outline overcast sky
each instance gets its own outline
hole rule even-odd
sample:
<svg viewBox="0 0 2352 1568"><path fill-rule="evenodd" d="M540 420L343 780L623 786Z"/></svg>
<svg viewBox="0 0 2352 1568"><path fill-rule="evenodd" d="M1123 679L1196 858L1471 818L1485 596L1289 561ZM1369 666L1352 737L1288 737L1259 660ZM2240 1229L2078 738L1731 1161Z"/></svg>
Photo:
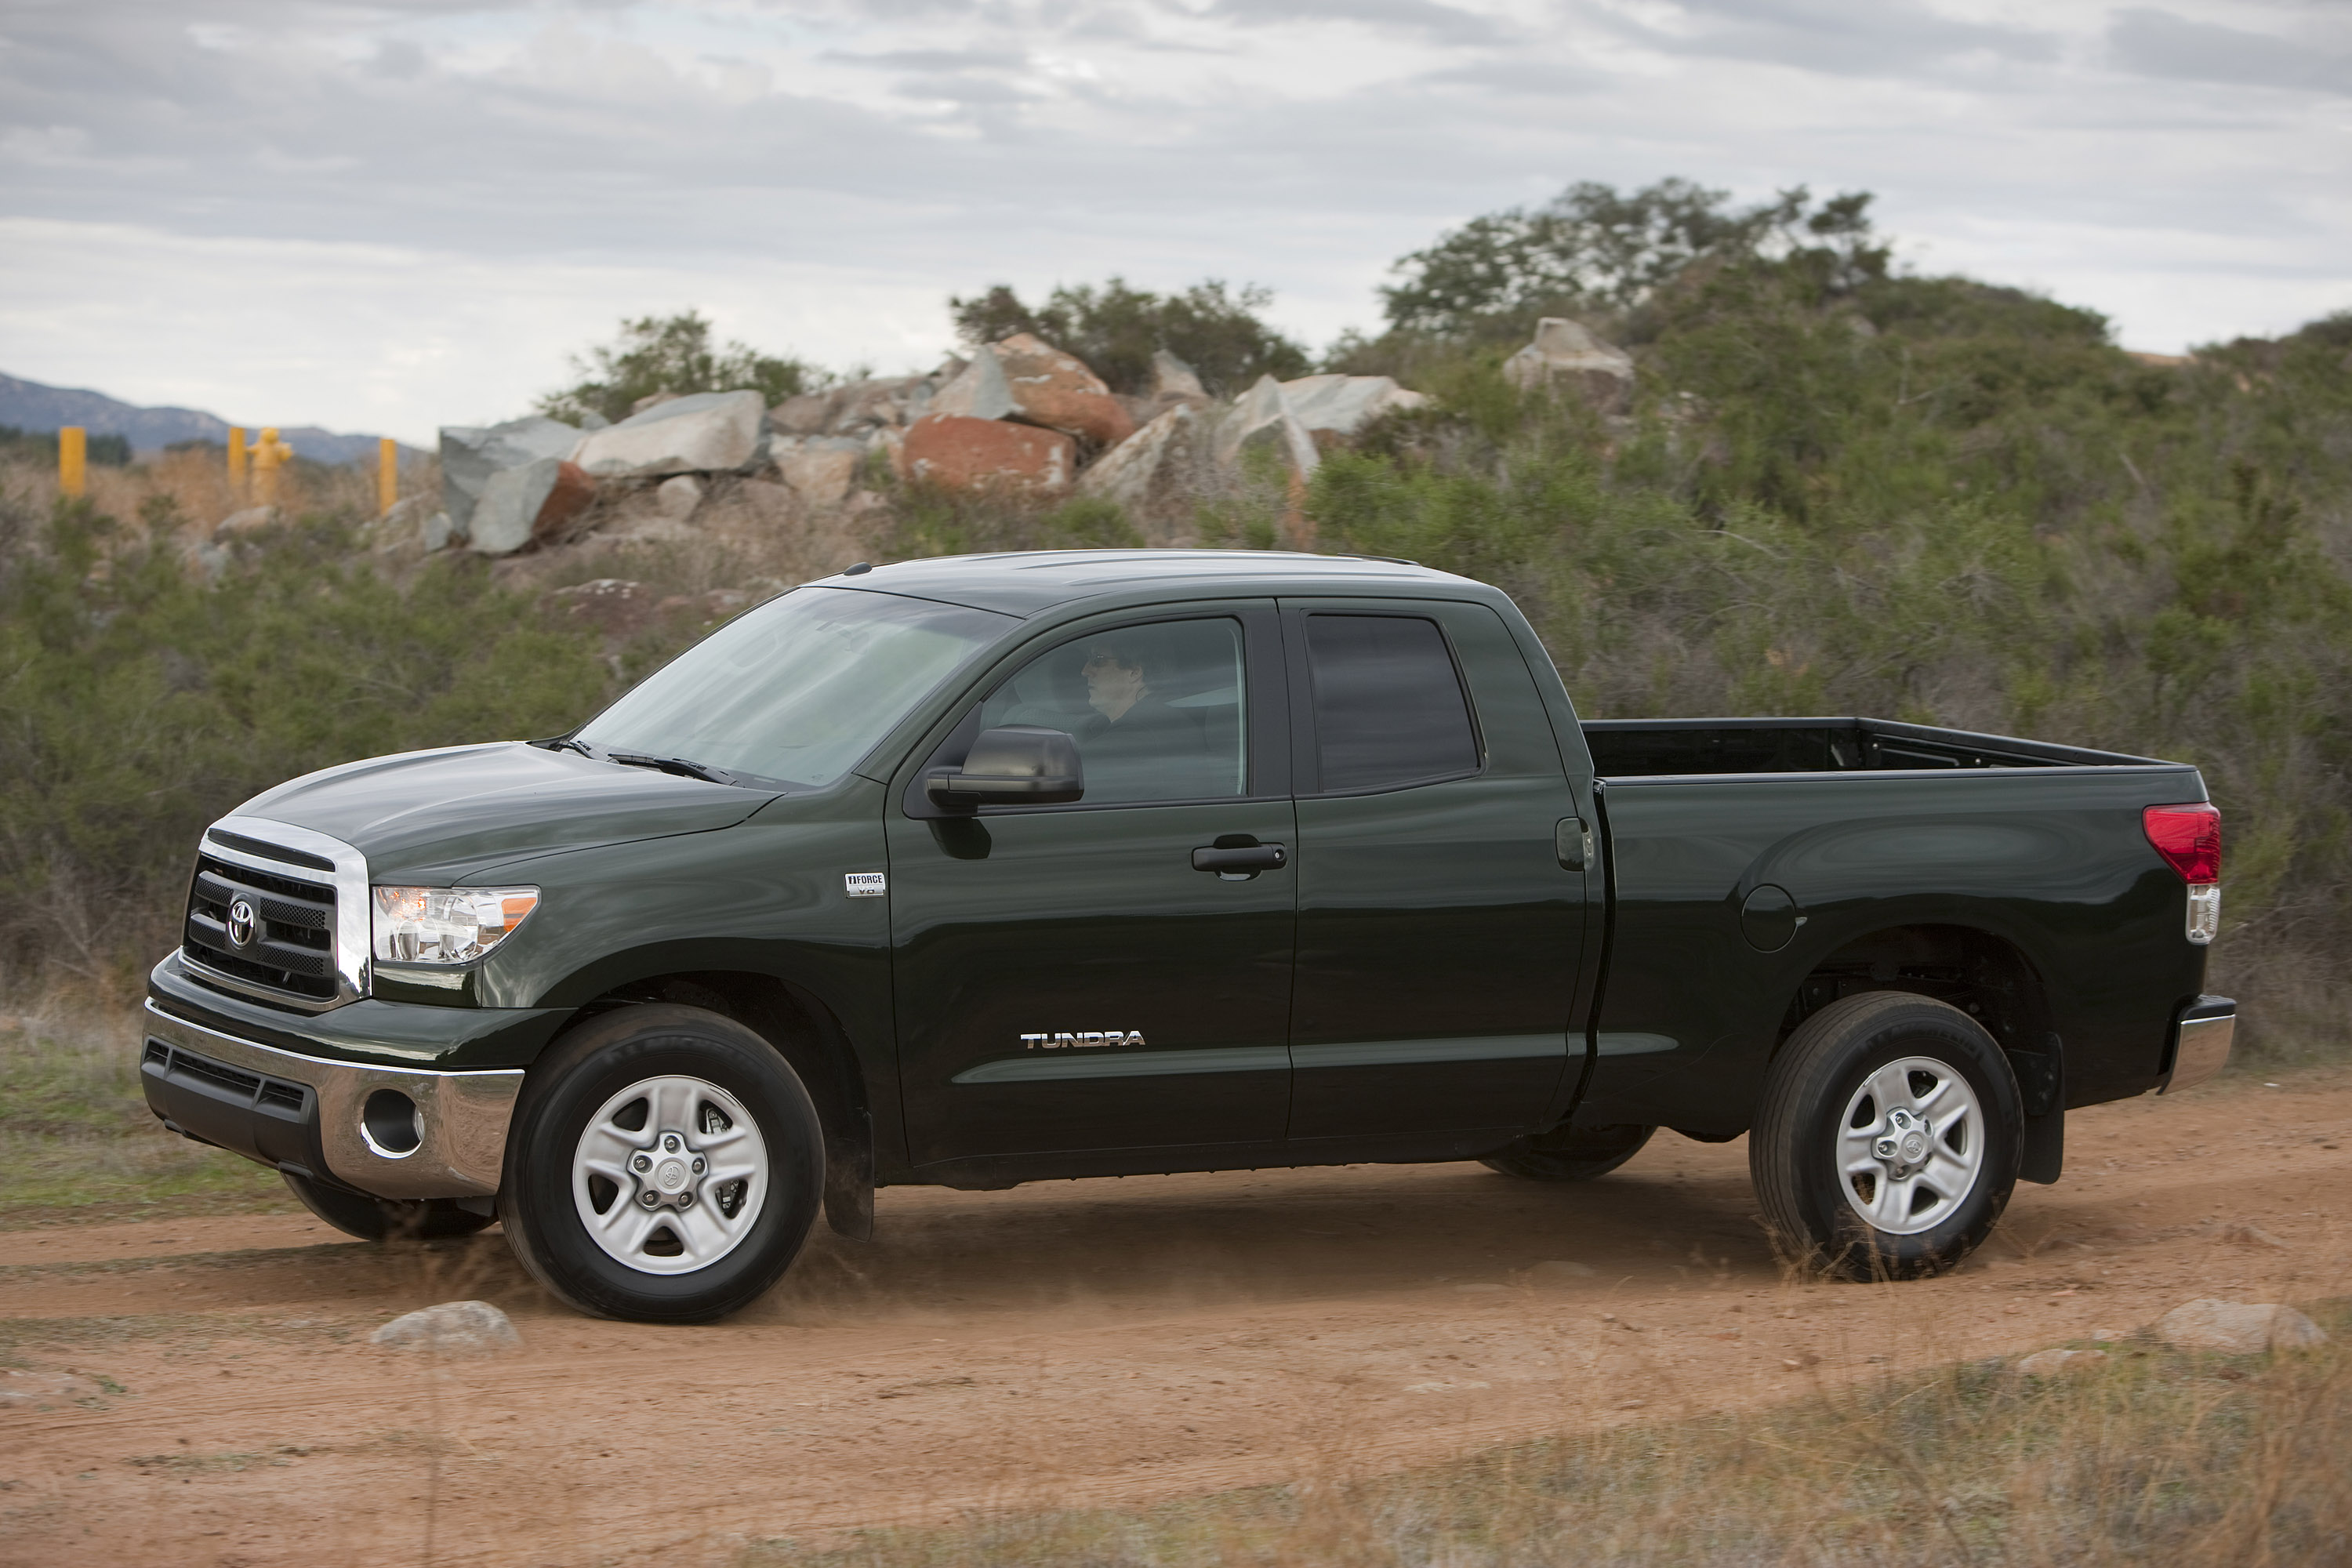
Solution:
<svg viewBox="0 0 2352 1568"><path fill-rule="evenodd" d="M229 416L429 438L435 426L509 417L563 378L566 353L607 337L619 316L700 306L731 335L831 363L919 368L952 344L943 299L1003 279L1030 290L1116 274L1160 289L1215 276L1276 289L1276 319L1314 346L1378 318L1377 287L1392 259L1477 212L1543 199L1579 178L1631 185L1677 174L1758 200L1786 185L1869 190L1908 265L2029 286L2110 314L2126 346L2168 352L2352 308L2352 5L2344 0L593 0L575 5L445 0L394 5L271 0L0 0L0 372Z"/></svg>

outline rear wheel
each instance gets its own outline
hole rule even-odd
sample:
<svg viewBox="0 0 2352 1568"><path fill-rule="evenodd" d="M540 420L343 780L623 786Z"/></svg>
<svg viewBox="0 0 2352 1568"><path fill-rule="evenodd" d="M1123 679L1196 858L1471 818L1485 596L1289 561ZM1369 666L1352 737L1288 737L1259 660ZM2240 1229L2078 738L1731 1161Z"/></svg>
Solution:
<svg viewBox="0 0 2352 1568"><path fill-rule="evenodd" d="M533 1066L509 1137L499 1212L519 1259L553 1293L583 1313L646 1321L707 1321L737 1310L774 1285L802 1247L822 1200L823 1142L816 1110L796 1074L764 1039L722 1016L687 1006L634 1005L590 1020Z"/></svg>
<svg viewBox="0 0 2352 1568"><path fill-rule="evenodd" d="M1615 1170L1640 1151L1657 1130L1652 1125L1619 1124L1580 1128L1564 1127L1520 1139L1480 1162L1494 1170L1522 1178L1556 1182L1590 1180Z"/></svg>
<svg viewBox="0 0 2352 1568"><path fill-rule="evenodd" d="M387 1200L366 1196L282 1172L287 1185L313 1215L345 1233L365 1240L383 1241L399 1238L424 1240L449 1238L475 1234L493 1223L490 1216L458 1207L451 1199Z"/></svg>
<svg viewBox="0 0 2352 1568"><path fill-rule="evenodd" d="M2014 1075L1993 1038L1973 1018L1945 1003L1906 993L1868 993L1834 1002L1800 1026L1772 1064L1750 1143L1751 1176L1767 1221L1784 1247L1850 1279L1919 1277L1948 1268L1981 1243L2003 1211L2014 1186L2021 1146L2022 1113Z"/></svg>

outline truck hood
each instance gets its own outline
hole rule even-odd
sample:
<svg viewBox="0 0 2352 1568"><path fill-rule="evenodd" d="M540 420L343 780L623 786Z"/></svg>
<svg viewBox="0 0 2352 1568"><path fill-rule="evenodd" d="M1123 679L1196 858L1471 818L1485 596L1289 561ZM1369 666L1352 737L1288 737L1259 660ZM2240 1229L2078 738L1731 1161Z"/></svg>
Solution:
<svg viewBox="0 0 2352 1568"><path fill-rule="evenodd" d="M523 855L731 827L776 797L774 793L714 784L512 742L373 758L306 775L257 795L238 813L305 826L348 843L367 856L373 879L381 882L390 873L441 882Z"/></svg>

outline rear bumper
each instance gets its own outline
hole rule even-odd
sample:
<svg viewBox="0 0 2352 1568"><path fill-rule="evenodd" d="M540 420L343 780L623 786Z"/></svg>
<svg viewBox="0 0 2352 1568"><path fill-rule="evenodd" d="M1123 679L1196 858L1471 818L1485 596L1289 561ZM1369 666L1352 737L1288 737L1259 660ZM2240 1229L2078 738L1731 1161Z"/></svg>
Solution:
<svg viewBox="0 0 2352 1568"><path fill-rule="evenodd" d="M2203 1083L2221 1071L2232 1049L2236 1007L2233 999L2204 994L2183 1009L2175 1024L2169 1068L2159 1092L2167 1093Z"/></svg>
<svg viewBox="0 0 2352 1568"><path fill-rule="evenodd" d="M520 1068L438 1071L357 1064L300 1055L173 1016L150 1001L145 1005L141 1080L150 1107L173 1130L268 1164L383 1198L403 1199L493 1195L498 1191L508 1129L524 1076Z"/></svg>

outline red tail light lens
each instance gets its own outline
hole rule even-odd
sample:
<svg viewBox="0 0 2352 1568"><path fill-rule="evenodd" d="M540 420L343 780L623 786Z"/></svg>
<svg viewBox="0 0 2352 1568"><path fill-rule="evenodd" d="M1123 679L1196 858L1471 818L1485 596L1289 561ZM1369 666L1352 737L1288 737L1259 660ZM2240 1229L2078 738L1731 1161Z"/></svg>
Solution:
<svg viewBox="0 0 2352 1568"><path fill-rule="evenodd" d="M2208 802L2148 807L2143 813L2144 831L2150 843L2186 881L2194 885L2220 881L2221 849L2221 823L2219 810Z"/></svg>

